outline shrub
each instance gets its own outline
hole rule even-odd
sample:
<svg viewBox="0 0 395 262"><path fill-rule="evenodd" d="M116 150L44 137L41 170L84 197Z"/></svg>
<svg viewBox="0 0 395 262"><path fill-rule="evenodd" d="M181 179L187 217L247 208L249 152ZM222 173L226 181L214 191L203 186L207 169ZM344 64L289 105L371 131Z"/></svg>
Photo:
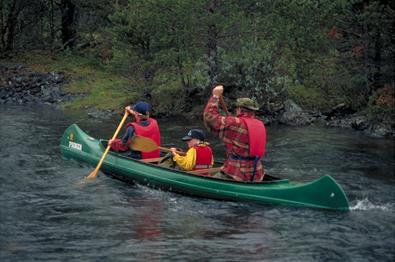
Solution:
<svg viewBox="0 0 395 262"><path fill-rule="evenodd" d="M152 102L154 113L161 116L175 116L183 112L185 108L185 96L184 91L181 85L178 81L166 81L166 82L155 87L151 92Z"/></svg>

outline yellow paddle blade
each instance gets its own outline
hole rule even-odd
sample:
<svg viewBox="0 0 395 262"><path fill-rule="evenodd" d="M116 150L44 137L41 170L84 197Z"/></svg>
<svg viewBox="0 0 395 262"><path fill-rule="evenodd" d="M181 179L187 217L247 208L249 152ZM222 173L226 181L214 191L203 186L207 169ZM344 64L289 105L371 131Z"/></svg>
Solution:
<svg viewBox="0 0 395 262"><path fill-rule="evenodd" d="M97 169L94 170L94 171L90 173L91 174L87 176L86 179L93 179L97 177L98 175L99 170Z"/></svg>
<svg viewBox="0 0 395 262"><path fill-rule="evenodd" d="M110 146L108 145L99 162L95 169L86 179L93 179L97 177L102 164L110 149ZM127 112L129 111L125 111L125 113L114 134L112 138L113 139L115 139L117 136L127 118L129 113Z"/></svg>
<svg viewBox="0 0 395 262"><path fill-rule="evenodd" d="M141 136L135 135L137 136L134 136L130 145L130 148L135 151L147 152L151 152L158 149L158 146L155 141L149 138Z"/></svg>

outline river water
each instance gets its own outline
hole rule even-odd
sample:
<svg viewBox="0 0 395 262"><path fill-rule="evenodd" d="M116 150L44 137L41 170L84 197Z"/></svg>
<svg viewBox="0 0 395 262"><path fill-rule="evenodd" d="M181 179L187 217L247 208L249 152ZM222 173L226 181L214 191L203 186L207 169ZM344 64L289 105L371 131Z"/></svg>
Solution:
<svg viewBox="0 0 395 262"><path fill-rule="evenodd" d="M337 212L298 208L237 203L195 198L135 185L129 185L101 174L96 180L83 186L78 186L80 181L92 171L93 167L70 160L62 159L59 150L60 137L67 126L76 123L94 137L110 138L121 118L108 121L92 119L81 113L65 113L48 107L0 106L0 261L222 261L395 261L395 155L394 140L373 138L351 131L318 127L290 128L267 127L268 133L267 155L264 162L267 172L274 175L299 181L310 181L323 175L331 175L341 184L350 201L351 212ZM167 123L160 121L164 146L175 145L182 148L186 145L179 139L190 127L202 127L202 122L197 120L192 122ZM218 160L223 154L222 145L214 138L210 138Z"/></svg>

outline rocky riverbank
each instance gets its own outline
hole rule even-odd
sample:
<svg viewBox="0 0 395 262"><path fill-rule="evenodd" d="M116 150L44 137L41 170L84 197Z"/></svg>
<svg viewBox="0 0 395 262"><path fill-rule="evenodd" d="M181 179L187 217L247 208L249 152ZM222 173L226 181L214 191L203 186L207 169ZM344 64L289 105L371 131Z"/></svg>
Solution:
<svg viewBox="0 0 395 262"><path fill-rule="evenodd" d="M265 119L267 123L269 122L293 126L302 126L316 123L328 126L329 127L351 129L365 133L367 135L377 137L395 137L395 126L388 123L371 121L366 115L361 112L357 112L346 104L340 104L325 112L304 112L296 103L291 100L287 100L277 111L268 112L271 117L270 119Z"/></svg>
<svg viewBox="0 0 395 262"><path fill-rule="evenodd" d="M21 65L5 65L0 64L0 104L47 104L57 106L63 102L71 100L78 95L74 95L68 94L62 91L62 87L68 80L63 72L51 72L43 73L34 71ZM275 106L271 106L263 110L259 116L267 124L279 124L293 126L302 126L316 123L332 127L352 129L366 133L368 135L378 137L391 137L395 136L395 127L390 124L379 122L372 122L363 114L355 111L345 104L341 104L325 112L306 112L292 100L288 100ZM119 114L111 110L100 110L89 108L87 113L92 117L102 119L111 117L115 114ZM201 110L199 110L198 117L201 117Z"/></svg>
<svg viewBox="0 0 395 262"><path fill-rule="evenodd" d="M61 91L61 87L67 80L63 72L51 72L43 73L34 71L21 65L17 65L9 66L0 64L0 104L43 104L56 105L67 100L69 100L73 97Z"/></svg>

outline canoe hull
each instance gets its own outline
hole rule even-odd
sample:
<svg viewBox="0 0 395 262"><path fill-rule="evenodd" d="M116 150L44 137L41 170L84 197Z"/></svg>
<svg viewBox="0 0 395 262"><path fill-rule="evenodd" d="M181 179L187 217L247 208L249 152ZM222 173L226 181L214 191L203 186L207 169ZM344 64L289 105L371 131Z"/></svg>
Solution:
<svg viewBox="0 0 395 262"><path fill-rule="evenodd" d="M347 198L343 190L331 176L324 176L318 179L308 183L303 183L291 182L286 179L276 180L259 183L240 182L218 179L190 174L185 172L159 167L150 163L146 163L126 157L110 152L104 161L101 170L103 172L119 179L153 187L189 195L222 200L235 201L245 201L263 204L276 204L303 207L349 211L349 206ZM91 137L81 130L77 125L74 124L67 128L62 137L60 146L61 154L66 158L70 158L96 166L105 149L100 141Z"/></svg>

